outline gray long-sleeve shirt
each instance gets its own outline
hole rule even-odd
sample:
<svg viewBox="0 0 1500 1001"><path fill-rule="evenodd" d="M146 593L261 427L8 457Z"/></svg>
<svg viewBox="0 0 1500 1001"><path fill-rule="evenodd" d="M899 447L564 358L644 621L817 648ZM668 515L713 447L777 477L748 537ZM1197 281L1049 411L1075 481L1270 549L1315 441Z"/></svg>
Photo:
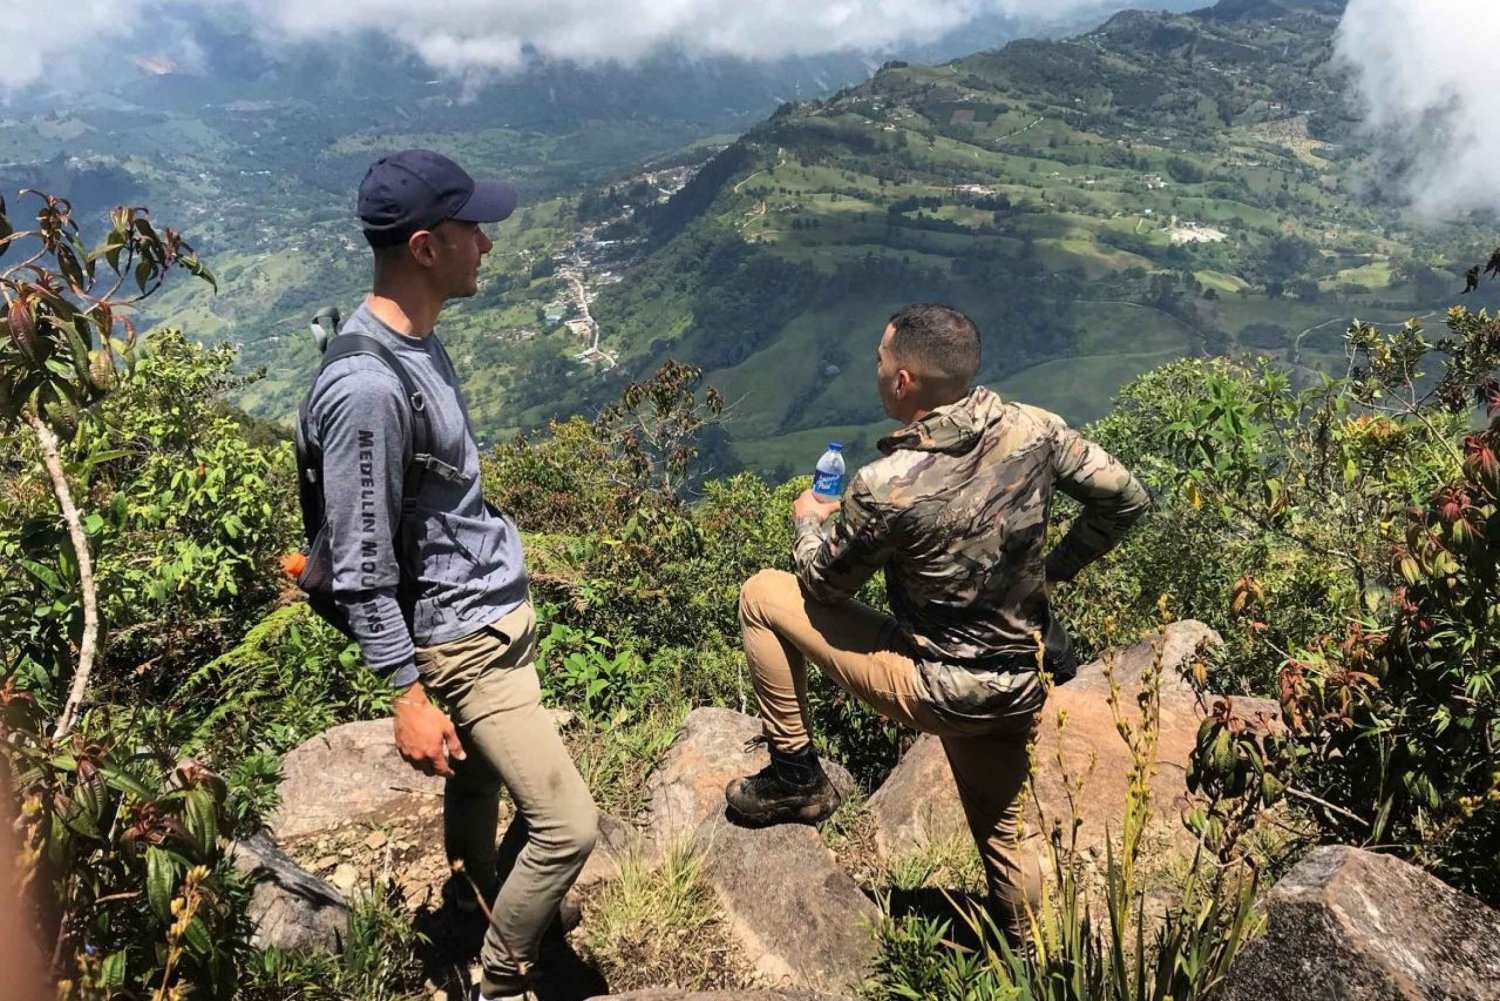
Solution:
<svg viewBox="0 0 1500 1001"><path fill-rule="evenodd" d="M478 451L456 373L436 333L424 338L407 337L385 325L362 304L342 329L380 339L401 360L423 396L432 431L430 452L457 472L451 480L431 471L424 474L416 504L402 532L403 562L416 579L416 598L409 623L396 599L400 575L394 541L401 510L403 471L412 451L411 410L398 379L379 358L358 354L335 360L317 378L310 396L308 438L323 451L323 491L333 559L335 599L343 606L367 664L397 687L417 681L413 646L431 646L466 637L521 605L528 593L519 533L513 523L483 499Z"/></svg>

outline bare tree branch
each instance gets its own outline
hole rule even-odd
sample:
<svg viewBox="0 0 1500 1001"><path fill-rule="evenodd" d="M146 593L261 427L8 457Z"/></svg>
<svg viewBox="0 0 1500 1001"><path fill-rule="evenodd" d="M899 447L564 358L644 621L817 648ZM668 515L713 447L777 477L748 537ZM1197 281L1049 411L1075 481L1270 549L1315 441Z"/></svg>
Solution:
<svg viewBox="0 0 1500 1001"><path fill-rule="evenodd" d="M36 411L28 411L26 418L41 447L43 459L73 547L78 567L84 614L83 634L79 646L79 658L64 708L56 724L54 739L60 739L68 735L75 723L89 684L95 656L99 626L96 589L91 556L81 518L73 499L62 461L59 439Z"/></svg>

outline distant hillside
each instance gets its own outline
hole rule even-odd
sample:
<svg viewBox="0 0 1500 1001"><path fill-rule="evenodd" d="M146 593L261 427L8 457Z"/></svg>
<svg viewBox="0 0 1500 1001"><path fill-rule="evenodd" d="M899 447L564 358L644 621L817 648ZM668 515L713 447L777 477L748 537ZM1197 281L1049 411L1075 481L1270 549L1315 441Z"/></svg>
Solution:
<svg viewBox="0 0 1500 1001"><path fill-rule="evenodd" d="M1303 372L1336 364L1347 318L1393 321L1443 305L1461 286L1460 271L1494 236L1469 228L1421 229L1388 205L1344 107L1342 81L1331 67L1331 38L1343 5L1332 0L1231 0L1195 13L1121 13L1077 38L1021 41L934 67L890 61L866 82L760 116L778 99L821 93L869 72L852 54L766 66L665 56L635 71L541 64L468 95L457 82L433 81L418 61L372 41L366 53L239 51L232 30L207 46L239 55L217 78L156 70L70 103L16 108L0 119L0 186L63 190L91 212L120 200L144 202L191 234L220 274L220 294L185 286L153 301L153 318L242 345L246 365L268 371L239 401L261 416L289 415L316 361L304 325L319 304L352 305L368 281L368 260L352 219L353 186L373 154L399 145L438 145L476 167L520 176L526 207L500 229L479 296L445 313L444 331L466 371L473 413L488 439L602 405L667 356L698 362L735 403L729 462L763 470L800 468L835 436L862 462L883 424L871 384L874 342L889 311L909 299L949 300L974 314L986 333L986 380L1081 422L1103 413L1114 390L1136 373L1185 354L1258 351ZM1022 26L994 18L974 28L974 39L1000 38Z"/></svg>
<svg viewBox="0 0 1500 1001"><path fill-rule="evenodd" d="M1123 12L1096 30L1069 40L1025 40L936 67L889 63L871 81L820 101L784 107L723 152L667 204L644 207L613 235L631 234L650 249L624 282L603 288L592 308L606 346L620 353L620 372L644 372L666 355L695 360L738 405L733 437L739 459L759 470L806 460L829 437L842 436L867 453L883 419L871 387L874 343L891 308L912 298L948 300L973 313L987 335L985 378L1000 388L1081 421L1103 414L1114 390L1135 374L1182 355L1255 351L1277 356L1298 370L1327 366L1339 357L1343 318L1394 320L1438 306L1460 289L1452 255L1474 253L1488 235L1455 228L1421 231L1383 202L1344 110L1341 79L1331 68L1331 38L1343 5L1327 0L1229 0L1191 15ZM614 379L574 374L554 392L526 396L538 404L504 423L528 425L608 396Z"/></svg>
<svg viewBox="0 0 1500 1001"><path fill-rule="evenodd" d="M476 373L475 406L492 430L516 424L516 402L559 397L546 373L567 367L539 354L549 338L525 353L513 349L537 310L566 291L537 264L566 245L591 216L585 209L603 183L618 186L648 160L662 167L700 163L784 101L818 97L869 77L877 64L848 51L768 62L662 54L637 67L581 66L535 58L524 71L480 81L441 79L408 52L373 37L290 46L268 44L230 8L175 6L172 14L190 34L195 57L174 61L151 47L159 40L141 34L126 70L81 92L55 92L50 78L0 108L0 191L37 187L69 196L85 221L117 203L149 204L165 220L187 232L221 278L219 294L184 288L153 303L149 319L176 322L197 337L241 344L247 367L266 367L269 377L248 389L243 402L269 417L287 416L314 363L304 325L311 309L326 303L352 304L368 280L367 260L352 217L354 185L374 154L404 145L433 145L455 154L476 169L519 177L528 211L506 228L481 300L456 311L453 329ZM1031 32L1094 23L1127 0L1070 6L1066 20L986 14L961 31L911 51L938 60ZM526 373L520 394L508 390L517 371ZM1194 0L1155 0L1158 5L1182 5Z"/></svg>

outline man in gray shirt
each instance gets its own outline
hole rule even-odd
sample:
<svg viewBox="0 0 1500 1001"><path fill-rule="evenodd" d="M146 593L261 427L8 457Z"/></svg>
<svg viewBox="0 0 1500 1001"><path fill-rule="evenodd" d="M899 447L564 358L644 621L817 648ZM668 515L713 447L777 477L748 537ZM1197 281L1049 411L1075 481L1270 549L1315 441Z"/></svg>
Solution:
<svg viewBox="0 0 1500 1001"><path fill-rule="evenodd" d="M475 181L452 161L428 150L406 150L374 163L359 188L359 217L374 254L374 289L341 331L369 336L387 348L407 370L420 399L409 400L398 376L379 358L361 353L334 358L321 371L309 396L304 435L322 454L323 500L333 562L333 592L369 665L402 691L395 701L394 735L401 757L425 773L445 775L445 847L461 886L472 886L491 915L481 954L480 999L524 998L540 940L594 845L598 816L588 790L540 703L534 619L517 528L483 498L478 450L454 367L433 329L445 301L475 295L480 261L493 245L480 224L504 220L515 209L516 191L508 182ZM500 785L509 789L518 811L499 854L515 860L508 873L497 872L496 836ZM424 410L430 426L429 457L413 456L413 402ZM424 465L415 497L403 497L404 470L415 460Z"/></svg>

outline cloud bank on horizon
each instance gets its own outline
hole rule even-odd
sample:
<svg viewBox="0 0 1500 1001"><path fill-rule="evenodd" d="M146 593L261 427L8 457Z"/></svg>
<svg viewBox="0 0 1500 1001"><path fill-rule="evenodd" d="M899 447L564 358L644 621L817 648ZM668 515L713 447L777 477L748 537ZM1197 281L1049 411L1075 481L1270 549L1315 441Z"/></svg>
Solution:
<svg viewBox="0 0 1500 1001"><path fill-rule="evenodd" d="M1413 206L1426 216L1441 216L1476 208L1500 211L1500 190L1495 165L1500 162L1500 132L1490 100L1500 88L1500 62L1493 57L1493 41L1500 36L1500 5L1488 0L1349 0L1336 40L1337 57L1352 74L1355 101L1366 126L1381 148L1405 165L1404 182Z"/></svg>
<svg viewBox="0 0 1500 1001"><path fill-rule="evenodd" d="M550 59L631 64L665 49L689 55L765 59L848 50L874 52L929 42L986 14L1013 15L1044 23L1086 9L1119 6L1106 0L761 0L514 0L431 0L417 5L405 0L196 0L191 17L222 17L256 32L268 41L311 42L379 32L411 49L441 74L471 79L520 67L528 46ZM1357 108L1376 141L1406 164L1407 190L1416 208L1432 216L1478 207L1500 210L1500 186L1493 183L1491 165L1500 161L1500 130L1490 128L1485 98L1500 90L1500 65L1487 50L1500 32L1500 4L1475 0L1349 0L1335 43L1339 60L1350 71ZM200 64L185 8L160 0L73 0L65 5L21 5L5 17L10 55L0 62L0 95L32 83L83 80L100 65L97 53L138 45L142 39L180 65Z"/></svg>
<svg viewBox="0 0 1500 1001"><path fill-rule="evenodd" d="M748 4L740 0L526 0L498 5L491 0L446 0L415 6L407 0L340 0L311 5L302 0L264 0L261 9L273 32L296 41L377 30L408 46L436 69L456 73L512 69L520 66L527 46L550 58L588 63L606 61L635 62L663 48L675 48L694 56L731 56L754 59L814 54L827 51L877 49L903 39L928 40L965 23L995 3L976 0L769 0ZM1001 1L999 7L1016 6L1016 0ZM1024 0L1024 6L1041 6L1033 0Z"/></svg>
<svg viewBox="0 0 1500 1001"><path fill-rule="evenodd" d="M74 0L53 10L34 5L6 15L11 57L0 61L0 94L36 82L72 82L105 45L146 43L178 64L196 61L187 20L222 16L269 41L308 42L379 33L407 46L437 71L462 78L521 67L527 48L553 59L631 64L665 49L690 55L769 59L843 51L877 52L901 45L926 43L987 13L1024 17L1044 24L1090 8L1106 10L1122 6L1121 0L760 0L506 0L430 0L416 5L407 0L199 0L190 6L162 0ZM1153 6L1160 0L1138 0L1140 6Z"/></svg>

